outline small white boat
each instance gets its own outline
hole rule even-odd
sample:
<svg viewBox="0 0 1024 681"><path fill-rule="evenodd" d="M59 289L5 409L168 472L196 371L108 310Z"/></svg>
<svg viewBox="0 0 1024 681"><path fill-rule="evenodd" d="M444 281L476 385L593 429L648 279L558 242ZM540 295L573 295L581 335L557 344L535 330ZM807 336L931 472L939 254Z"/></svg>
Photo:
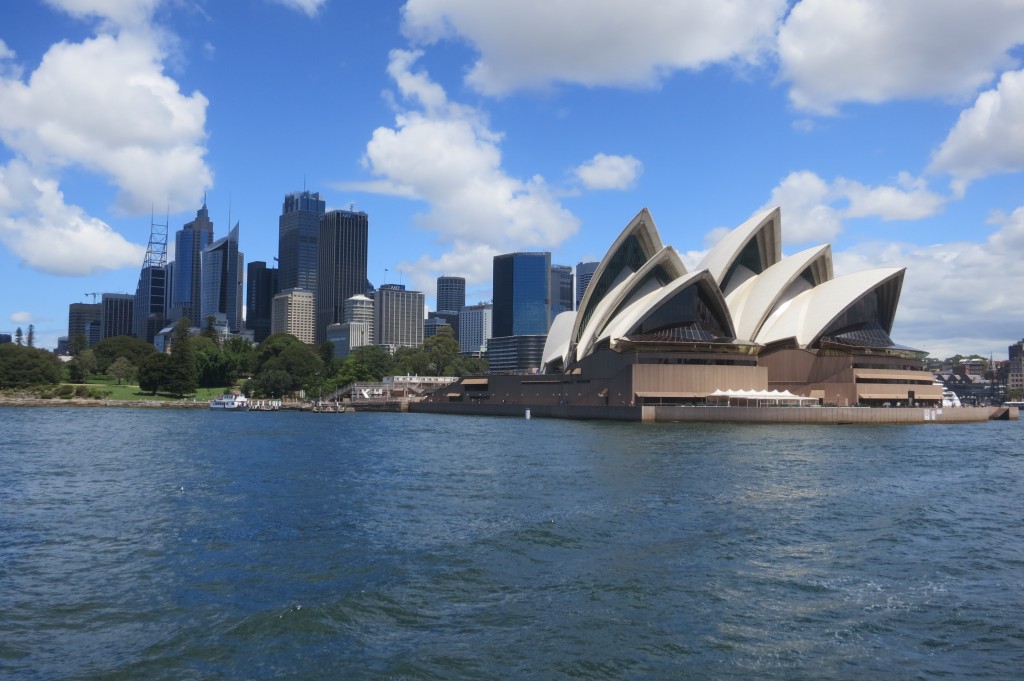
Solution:
<svg viewBox="0 0 1024 681"><path fill-rule="evenodd" d="M248 411L248 401L245 395L238 393L225 393L219 397L211 400L209 406L211 410Z"/></svg>

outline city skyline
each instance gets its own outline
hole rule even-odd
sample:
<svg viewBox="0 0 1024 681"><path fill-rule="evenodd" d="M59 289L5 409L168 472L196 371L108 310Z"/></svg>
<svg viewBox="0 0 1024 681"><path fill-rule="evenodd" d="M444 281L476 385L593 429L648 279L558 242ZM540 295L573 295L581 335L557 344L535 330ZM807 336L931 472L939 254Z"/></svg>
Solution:
<svg viewBox="0 0 1024 681"><path fill-rule="evenodd" d="M659 4L494 2L485 14L458 0L424 0L361 6L326 0L196 2L51 0L0 6L0 284L0 333L34 324L38 346L51 347L67 332L68 305L90 302L91 292L134 293L140 277L153 212L173 237L206 201L220 240L237 221L244 225L241 248L250 260L274 263L282 195L318 191L328 209L364 211L371 216L367 276L374 285L399 282L426 294L429 309L438 274L465 276L467 302L489 299L493 255L548 250L554 263L595 262L623 222L646 206L691 269L719 236L765 206L780 205L786 218L785 254L831 242L837 274L877 267L908 267L893 336L940 359L958 352L1006 358L1008 347L1024 336L1024 317L1013 296L1024 281L1024 204L1019 189L1024 162L1024 8L991 1L938 7L923 1L756 2L740 0L666 9Z"/></svg>

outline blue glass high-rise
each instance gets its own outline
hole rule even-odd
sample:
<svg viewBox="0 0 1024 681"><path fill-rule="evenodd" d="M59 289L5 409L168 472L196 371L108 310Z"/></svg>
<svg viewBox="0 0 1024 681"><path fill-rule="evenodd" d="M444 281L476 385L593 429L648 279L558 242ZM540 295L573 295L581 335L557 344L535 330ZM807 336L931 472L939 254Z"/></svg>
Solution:
<svg viewBox="0 0 1024 681"><path fill-rule="evenodd" d="M196 219L189 223L176 233L175 261L171 293L170 317L173 322L187 316L194 326L200 323L202 274L201 265L201 252L213 241L213 223L210 219L207 207L205 203L197 212Z"/></svg>
<svg viewBox="0 0 1024 681"><path fill-rule="evenodd" d="M549 329L551 297L551 276L550 253L546 252L514 253L495 256L493 263L493 337L546 334Z"/></svg>
<svg viewBox="0 0 1024 681"><path fill-rule="evenodd" d="M326 202L321 199L319 193L304 190L285 195L279 223L278 276L279 290L299 288L315 292L317 283L319 225L320 219L325 213Z"/></svg>

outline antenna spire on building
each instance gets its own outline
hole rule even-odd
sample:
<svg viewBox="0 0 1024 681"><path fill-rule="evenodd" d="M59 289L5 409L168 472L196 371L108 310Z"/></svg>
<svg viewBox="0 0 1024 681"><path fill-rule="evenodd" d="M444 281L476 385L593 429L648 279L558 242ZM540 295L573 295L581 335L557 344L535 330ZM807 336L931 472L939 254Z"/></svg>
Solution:
<svg viewBox="0 0 1024 681"><path fill-rule="evenodd" d="M155 221L155 215L151 206L151 224L150 235L143 267L164 267L167 263L168 220L165 217L165 223L160 224Z"/></svg>

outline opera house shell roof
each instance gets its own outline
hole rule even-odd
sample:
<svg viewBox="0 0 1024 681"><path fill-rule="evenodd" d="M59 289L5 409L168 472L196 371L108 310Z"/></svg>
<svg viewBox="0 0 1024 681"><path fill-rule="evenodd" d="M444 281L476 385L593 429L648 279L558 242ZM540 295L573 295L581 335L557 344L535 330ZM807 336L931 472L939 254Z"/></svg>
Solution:
<svg viewBox="0 0 1024 681"><path fill-rule="evenodd" d="M730 348L755 354L764 347L822 348L896 348L890 337L905 270L901 268L874 269L834 277L830 246L821 245L784 257L782 253L781 210L774 208L755 214L712 247L694 271L687 271L676 250L663 244L648 209L642 210L619 235L597 267L577 311L561 313L551 326L543 356L545 372L570 371L575 365L601 348L614 348L624 343L649 347L681 347Z"/></svg>

